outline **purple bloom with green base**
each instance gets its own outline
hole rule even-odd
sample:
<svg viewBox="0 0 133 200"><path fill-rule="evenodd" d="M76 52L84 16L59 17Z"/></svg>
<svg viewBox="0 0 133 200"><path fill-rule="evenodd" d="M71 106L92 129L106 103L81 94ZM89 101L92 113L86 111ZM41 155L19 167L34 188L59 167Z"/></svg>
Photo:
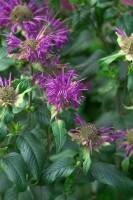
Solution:
<svg viewBox="0 0 133 200"><path fill-rule="evenodd" d="M68 35L69 31L68 29L64 27L64 23L63 22L59 22L59 20L56 20L55 17L51 19L51 21L44 26L43 27L37 35L33 34L27 35L26 40L22 40L16 37L16 36L12 34L8 34L6 35L7 39L7 44L6 44L9 48L8 53L11 54L10 56L21 60L22 59L27 61L39 63L44 62L42 63L47 63L48 60L52 60L53 62L53 57L56 52L58 51L67 43L68 39ZM18 53L13 53L14 50L18 50Z"/></svg>
<svg viewBox="0 0 133 200"><path fill-rule="evenodd" d="M67 72L64 72L64 69L61 74L57 75L58 76L48 78L48 80L45 85L46 90L46 94L48 98L48 103L51 105L55 105L57 111L66 110L70 109L68 108L73 108L77 110L80 104L84 98L83 94L82 96L82 91L85 90L84 85L81 81L82 80L77 80L78 76L78 72L74 70L71 70Z"/></svg>
<svg viewBox="0 0 133 200"><path fill-rule="evenodd" d="M11 28L12 32L17 32L20 28L24 30L29 33L33 32L37 32L37 31L42 25L44 21L45 17L45 12L47 9L47 7L45 7L38 9L36 2L37 1L30 1L29 3L25 3L21 0L0 0L0 27Z"/></svg>

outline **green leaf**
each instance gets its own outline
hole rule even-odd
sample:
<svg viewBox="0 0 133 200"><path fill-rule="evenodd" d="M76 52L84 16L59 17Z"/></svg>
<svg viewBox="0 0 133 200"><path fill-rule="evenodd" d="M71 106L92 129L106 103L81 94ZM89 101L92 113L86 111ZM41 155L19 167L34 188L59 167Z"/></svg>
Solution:
<svg viewBox="0 0 133 200"><path fill-rule="evenodd" d="M0 50L0 71L3 71L7 69L8 68L10 68L8 67L16 63L16 60L8 57L7 58L8 54L8 47L1 47Z"/></svg>
<svg viewBox="0 0 133 200"><path fill-rule="evenodd" d="M44 72L44 70L40 65L36 63L32 63L32 67L38 71L43 72Z"/></svg>
<svg viewBox="0 0 133 200"><path fill-rule="evenodd" d="M16 106L17 105L13 105L13 111L12 109L14 115L15 114L16 114L20 112L25 109L26 105L26 102L23 98L23 96L20 100L20 103Z"/></svg>
<svg viewBox="0 0 133 200"><path fill-rule="evenodd" d="M60 195L55 198L55 200L66 200L66 195L64 194L65 195ZM73 195L71 198L70 194L67 198L67 200L76 200L76 199Z"/></svg>
<svg viewBox="0 0 133 200"><path fill-rule="evenodd" d="M1 171L0 172L0 193L5 193L8 189L9 188L11 187L12 183L7 177L8 176L4 175L6 174Z"/></svg>
<svg viewBox="0 0 133 200"><path fill-rule="evenodd" d="M120 50L118 53L105 57L99 60L99 63L103 66L107 66L111 64L113 62L119 58L122 58L123 56L122 52Z"/></svg>
<svg viewBox="0 0 133 200"><path fill-rule="evenodd" d="M30 92L35 88L33 87L27 89L22 93L17 95L16 101L14 102L13 106L13 110L12 110L14 114L16 114L22 111L22 109L23 111L26 106L26 100L24 98L25 94ZM18 88L19 90L19 85L17 86Z"/></svg>
<svg viewBox="0 0 133 200"><path fill-rule="evenodd" d="M84 160L83 165L83 171L85 175L86 175L90 167L91 163L90 152L89 154L88 148L84 148L84 146L81 150L83 155Z"/></svg>
<svg viewBox="0 0 133 200"><path fill-rule="evenodd" d="M36 121L34 122L38 121L38 123L42 123L40 124L49 126L50 124L50 113L48 109L46 108L48 107L43 107L45 106L41 107L40 106L40 110L39 108L36 112L33 113L33 121Z"/></svg>
<svg viewBox="0 0 133 200"><path fill-rule="evenodd" d="M130 162L129 161L129 157L124 159L123 160L121 164L123 171L127 173L128 171Z"/></svg>
<svg viewBox="0 0 133 200"><path fill-rule="evenodd" d="M129 92L132 92L133 88L133 75L128 75L127 79L128 77L127 83L127 87Z"/></svg>
<svg viewBox="0 0 133 200"><path fill-rule="evenodd" d="M2 122L4 122L6 124L10 123L12 120L14 116L10 109L8 107L2 117Z"/></svg>
<svg viewBox="0 0 133 200"><path fill-rule="evenodd" d="M88 50L91 46L92 37L91 33L87 30L83 30L85 31L82 31L78 37L76 39L75 43L66 49L64 53L63 52L63 56L75 56L79 54L80 55L82 51L84 52ZM91 12L87 9L86 11L85 8L84 8L81 14L80 12L78 16L75 16L77 19L72 18L74 17L73 15L71 20L77 20L77 24L78 22L79 24L79 20L83 20L84 21L85 14L86 14L88 18L88 16L90 13ZM86 41L90 41L91 42L86 42ZM76 21L74 22L75 24L76 22Z"/></svg>
<svg viewBox="0 0 133 200"><path fill-rule="evenodd" d="M133 105L131 106L129 106L123 105L125 109L129 110L133 110Z"/></svg>
<svg viewBox="0 0 133 200"><path fill-rule="evenodd" d="M9 188L6 192L5 197L4 195L4 200L18 200L18 193L15 187L11 187L13 188Z"/></svg>
<svg viewBox="0 0 133 200"><path fill-rule="evenodd" d="M49 200L50 198L50 193L47 187L45 186L31 186L31 190L35 200Z"/></svg>
<svg viewBox="0 0 133 200"><path fill-rule="evenodd" d="M54 0L50 0L50 5L51 3L53 7L57 10L61 9L60 8L60 0L55 0L57 1Z"/></svg>
<svg viewBox="0 0 133 200"><path fill-rule="evenodd" d="M0 50L0 59L2 59L2 58L7 56L8 54L8 47L1 47Z"/></svg>
<svg viewBox="0 0 133 200"><path fill-rule="evenodd" d="M4 138L5 136L6 138L7 132L7 128L5 124L1 122L0 123L0 140L1 142Z"/></svg>
<svg viewBox="0 0 133 200"><path fill-rule="evenodd" d="M85 1L83 0L70 0L70 3L74 4L78 4L78 6L84 6L85 5Z"/></svg>
<svg viewBox="0 0 133 200"><path fill-rule="evenodd" d="M49 104L48 107L49 111L50 109L51 117L51 122L53 120L58 113L56 109L55 105L50 106Z"/></svg>
<svg viewBox="0 0 133 200"><path fill-rule="evenodd" d="M5 197L4 195L4 200L35 200L32 198L32 194L27 190L24 192L18 193L18 192L15 187L13 187L9 189L6 191Z"/></svg>
<svg viewBox="0 0 133 200"><path fill-rule="evenodd" d="M51 156L49 159L53 162L63 157L68 157L73 158L79 153L75 151L70 149L65 149L67 150L62 151L59 153Z"/></svg>
<svg viewBox="0 0 133 200"><path fill-rule="evenodd" d="M7 190L5 196L4 195L4 200L49 200L50 196L50 194L47 187L45 186L30 186L32 187L28 187L28 189L24 192L18 193L18 192L15 187L13 187Z"/></svg>
<svg viewBox="0 0 133 200"><path fill-rule="evenodd" d="M10 180L14 183L19 191L23 191L25 190L27 186L26 177L26 172L27 174L25 164L21 156L17 153L11 153L9 154L8 154L2 158L0 160L0 165L2 169L5 173L9 179Z"/></svg>
<svg viewBox="0 0 133 200"><path fill-rule="evenodd" d="M27 132L22 135L20 135L17 139L16 144L17 142L17 146L21 154L29 169L32 173L35 178L38 179L40 176L42 168L44 164L45 156L45 152L43 144L41 144L31 132Z"/></svg>
<svg viewBox="0 0 133 200"><path fill-rule="evenodd" d="M67 158L62 158L57 161L51 165L48 169L46 169L43 175L43 179L47 182L49 183L55 181L57 179L67 177L76 169L76 162L74 161L75 160L69 157L65 157Z"/></svg>
<svg viewBox="0 0 133 200"><path fill-rule="evenodd" d="M19 92L20 94L24 92L26 90L28 90L26 89L30 87L30 81L29 77L24 77L24 78L19 80L15 80L13 81L13 85L15 85L17 87L19 84Z"/></svg>
<svg viewBox="0 0 133 200"><path fill-rule="evenodd" d="M16 60L11 58L5 57L7 58L4 58L0 59L0 71L3 71L9 68L10 66L15 64L16 62Z"/></svg>
<svg viewBox="0 0 133 200"><path fill-rule="evenodd" d="M58 119L58 120L53 122L52 124L52 128L55 139L56 147L56 152L59 152L62 148L64 145L66 141L67 136L66 133L67 135L66 125L65 127L65 122L62 120Z"/></svg>
<svg viewBox="0 0 133 200"><path fill-rule="evenodd" d="M97 74L97 73L99 69L99 63L96 61L99 60L102 56L103 58L103 52L100 50L96 50L89 58L85 59L86 60L82 63L76 66L76 69L81 71L82 74L81 75L86 78L87 77L91 77Z"/></svg>
<svg viewBox="0 0 133 200"><path fill-rule="evenodd" d="M133 181L127 177L117 169L114 165L100 162L96 162L98 163L93 163L90 168L90 170L94 178L99 181L105 184L110 185L122 192L129 193L133 193Z"/></svg>

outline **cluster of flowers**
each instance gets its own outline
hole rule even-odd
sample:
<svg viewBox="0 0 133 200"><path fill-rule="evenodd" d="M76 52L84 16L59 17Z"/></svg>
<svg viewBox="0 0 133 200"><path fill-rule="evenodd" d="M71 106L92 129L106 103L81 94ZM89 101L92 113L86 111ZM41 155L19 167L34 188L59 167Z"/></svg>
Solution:
<svg viewBox="0 0 133 200"><path fill-rule="evenodd" d="M0 0L0 28L8 28L12 33L5 34L6 38L6 46L10 48L8 48L8 52L11 57L28 62L33 63L38 63L43 69L45 73L38 73L34 75L33 80L35 81L44 88L45 88L48 99L48 103L56 106L56 110L58 111L70 108L71 107L78 109L78 105L83 100L82 91L86 89L80 80L76 80L79 78L79 73L72 69L67 68L65 64L59 64L59 59L58 53L63 46L68 42L70 30L65 26L64 21L57 20L57 15L53 15L53 10L50 10L47 5L39 9L37 6L36 1L31 1L27 4L26 1L18 0ZM23 40L16 36L16 32L17 33L21 31ZM57 70L59 66L60 70Z"/></svg>
<svg viewBox="0 0 133 200"><path fill-rule="evenodd" d="M48 99L48 103L51 105L54 105L57 112L71 108L73 108L77 110L79 105L84 98L82 91L86 90L84 85L79 78L79 73L67 64L59 64L59 57L58 53L60 50L68 42L70 30L66 28L64 22L57 19L57 15L53 15L53 10L49 10L48 5L41 8L37 7L36 1L31 1L15 0L0 0L0 27L9 29L10 33L5 34L6 38L6 44L8 48L8 52L11 57L31 63L37 63L41 66L44 71L43 73L39 72L33 76L33 81L41 87L45 92ZM70 136L76 140L76 142L83 146L87 146L91 154L92 150L99 151L99 148L104 145L106 141L114 142L122 138L127 140L123 143L118 148L126 147L127 151L126 156L130 155L133 149L132 130L128 131L117 131L113 132L110 128L103 127L99 128L92 124L88 124L77 115L76 120L78 127L69 131ZM8 80L0 78L0 107L3 105L13 104L15 102L17 93L13 87L11 78L11 74ZM124 43L128 39L125 33L118 30L118 34L122 35ZM123 42L123 52L130 51ZM16 36L18 32L21 33L22 39Z"/></svg>

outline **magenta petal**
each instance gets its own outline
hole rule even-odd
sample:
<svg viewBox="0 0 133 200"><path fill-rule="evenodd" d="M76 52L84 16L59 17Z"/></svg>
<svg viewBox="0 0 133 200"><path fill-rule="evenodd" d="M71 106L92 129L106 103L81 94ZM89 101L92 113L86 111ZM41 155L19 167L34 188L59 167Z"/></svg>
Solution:
<svg viewBox="0 0 133 200"><path fill-rule="evenodd" d="M113 142L113 138L109 136L103 135L99 137L101 137L101 139L102 139Z"/></svg>
<svg viewBox="0 0 133 200"><path fill-rule="evenodd" d="M129 146L126 153L126 157L130 157L129 156L131 153L133 149L133 145L129 145Z"/></svg>
<svg viewBox="0 0 133 200"><path fill-rule="evenodd" d="M119 145L118 149L120 149L128 146L128 143L126 142L124 143L123 143L120 145Z"/></svg>
<svg viewBox="0 0 133 200"><path fill-rule="evenodd" d="M125 32L116 27L115 29L119 35L121 35L125 40L127 37L127 36Z"/></svg>
<svg viewBox="0 0 133 200"><path fill-rule="evenodd" d="M77 124L81 124L82 125L86 124L85 120L83 120L77 113L76 116L75 120Z"/></svg>

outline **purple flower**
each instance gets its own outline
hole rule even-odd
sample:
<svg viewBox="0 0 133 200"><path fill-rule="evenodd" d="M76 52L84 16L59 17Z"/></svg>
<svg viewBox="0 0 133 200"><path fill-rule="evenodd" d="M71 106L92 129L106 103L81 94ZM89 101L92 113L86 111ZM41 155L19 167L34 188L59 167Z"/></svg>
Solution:
<svg viewBox="0 0 133 200"><path fill-rule="evenodd" d="M53 60L54 53L61 49L63 46L68 40L68 34L69 30L65 28L64 27L63 25L64 23L57 20L54 18L53 17L46 26L44 26L38 34L38 35L33 34L27 35L26 40L23 41L12 34L8 34L6 35L7 39L7 45L9 48L8 52L9 52L10 55L14 50L18 50L18 53L14 53L10 56L17 58L18 59L23 59L31 62L35 62L39 63L40 62L47 63L47 60ZM47 20L50 20L48 14L47 16Z"/></svg>
<svg viewBox="0 0 133 200"><path fill-rule="evenodd" d="M78 77L78 75L76 71L75 70L71 70L67 72L64 72L64 69L63 72L60 74L54 77L50 77L46 83L44 85L46 89L46 94L48 98L48 103L51 105L55 105L57 111L66 110L70 108L78 109L78 106L80 103L84 98L82 95L82 91L85 90L83 83L81 83L81 80L76 80Z"/></svg>
<svg viewBox="0 0 133 200"><path fill-rule="evenodd" d="M133 129L128 130L124 131L118 130L110 132L111 134L109 137L111 138L112 142L116 142L120 139L122 139L125 141L121 143L118 147L118 149L125 148L126 148L126 157L129 157L130 155L133 151Z"/></svg>
<svg viewBox="0 0 133 200"><path fill-rule="evenodd" d="M39 72L33 76L33 81L37 83L39 86L40 84L42 88L44 88L46 83L47 82L49 78L53 77L54 78L61 73L61 69L65 68L66 66L66 64L57 64L57 59L54 59L54 62L53 62L50 60L51 63L48 63L46 67L45 64L42 68L44 72L42 73L43 72Z"/></svg>
<svg viewBox="0 0 133 200"><path fill-rule="evenodd" d="M118 149L125 148L126 148L126 157L129 157L133 152L133 129L129 129L131 130L123 131L123 132L121 136L121 138L125 140L122 144L119 145Z"/></svg>
<svg viewBox="0 0 133 200"><path fill-rule="evenodd" d="M8 86L11 86L12 81L11 77L11 73L10 72L9 79L4 78L4 81L1 76L0 78L0 88Z"/></svg>
<svg viewBox="0 0 133 200"><path fill-rule="evenodd" d="M76 124L81 124L82 125L86 124L85 120L84 120L79 116L81 115L76 114L76 116L75 120Z"/></svg>
<svg viewBox="0 0 133 200"><path fill-rule="evenodd" d="M88 148L88 149L91 154L93 150L99 152L99 150L104 144L105 146L105 141L113 142L112 138L107 135L101 135L104 133L111 132L111 130L112 129L103 127L99 128L95 126L96 125L89 123L87 123L78 115L77 114L75 120L78 126L76 129L73 129L69 130L69 135L79 144L83 146L89 147Z"/></svg>
<svg viewBox="0 0 133 200"><path fill-rule="evenodd" d="M52 12L54 11L50 10L50 11L48 10L45 16L45 29L42 29L42 32L40 32L40 35L44 35L44 36L46 35L53 45L56 46L57 50L60 50L68 41L70 30L65 27L64 21L59 21L61 20L57 19L56 20L57 14L56 15L52 17Z"/></svg>
<svg viewBox="0 0 133 200"><path fill-rule="evenodd" d="M122 0L123 5L124 4L128 4L132 6L133 6L133 0Z"/></svg>
<svg viewBox="0 0 133 200"><path fill-rule="evenodd" d="M116 27L115 29L119 35L121 35L123 38L124 39L128 38L127 37L126 33L120 29Z"/></svg>
<svg viewBox="0 0 133 200"><path fill-rule="evenodd" d="M38 9L35 1L30 1L28 4L22 2L24 1L20 0L0 0L0 27L4 27L6 28L11 27L11 29L13 32L17 32L18 28L20 27L29 33L32 32L37 32L37 31L42 25L44 21L45 17L45 11L48 9L45 7Z"/></svg>

